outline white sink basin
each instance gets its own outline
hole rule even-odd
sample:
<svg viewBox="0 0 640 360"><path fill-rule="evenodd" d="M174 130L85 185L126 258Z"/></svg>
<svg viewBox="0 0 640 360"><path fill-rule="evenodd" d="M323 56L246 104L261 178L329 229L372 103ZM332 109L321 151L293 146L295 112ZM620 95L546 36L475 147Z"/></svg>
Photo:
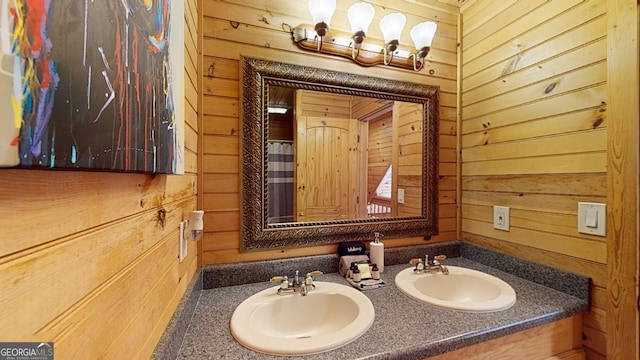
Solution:
<svg viewBox="0 0 640 360"><path fill-rule="evenodd" d="M316 288L305 296L297 294L277 295L278 286L261 291L243 301L234 311L230 324L231 331L236 340L244 346L255 351L272 355L289 356L314 354L338 348L356 339L369 329L375 318L374 307L368 297L352 287L335 283L315 281Z"/></svg>
<svg viewBox="0 0 640 360"><path fill-rule="evenodd" d="M413 267L403 270L396 275L395 280L396 287L410 297L435 306L455 310L473 312L489 312L503 310L512 306L516 300L516 293L510 285L497 277L475 270L453 266L447 266L450 275L445 275L439 272L416 274Z"/></svg>

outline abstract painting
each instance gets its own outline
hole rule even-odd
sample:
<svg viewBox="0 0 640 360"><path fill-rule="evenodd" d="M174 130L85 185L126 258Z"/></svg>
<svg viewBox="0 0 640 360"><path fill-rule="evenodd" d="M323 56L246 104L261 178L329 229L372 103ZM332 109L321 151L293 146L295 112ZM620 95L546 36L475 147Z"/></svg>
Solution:
<svg viewBox="0 0 640 360"><path fill-rule="evenodd" d="M184 2L174 0L0 0L0 167L19 167L161 173L184 173Z"/></svg>

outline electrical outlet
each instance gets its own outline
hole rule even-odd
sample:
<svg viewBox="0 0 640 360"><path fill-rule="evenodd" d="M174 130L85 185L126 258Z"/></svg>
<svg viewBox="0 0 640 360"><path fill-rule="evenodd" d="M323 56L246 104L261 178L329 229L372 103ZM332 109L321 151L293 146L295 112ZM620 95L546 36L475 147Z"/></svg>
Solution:
<svg viewBox="0 0 640 360"><path fill-rule="evenodd" d="M500 230L509 231L509 212L510 208L502 206L493 206L493 218L494 228Z"/></svg>
<svg viewBox="0 0 640 360"><path fill-rule="evenodd" d="M187 255L188 247L188 242L186 238L184 236L184 232L187 222L186 220L180 222L179 229L179 262L182 263L184 259Z"/></svg>

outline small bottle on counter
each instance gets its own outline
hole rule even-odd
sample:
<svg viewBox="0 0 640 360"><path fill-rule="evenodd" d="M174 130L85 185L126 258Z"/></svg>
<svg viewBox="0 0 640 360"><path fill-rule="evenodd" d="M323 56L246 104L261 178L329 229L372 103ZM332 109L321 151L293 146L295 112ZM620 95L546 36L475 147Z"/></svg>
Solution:
<svg viewBox="0 0 640 360"><path fill-rule="evenodd" d="M348 272L348 277L353 280L354 280L354 270L357 270L357 264L354 262L352 262L350 266L350 268Z"/></svg>
<svg viewBox="0 0 640 360"><path fill-rule="evenodd" d="M353 272L353 281L356 282L356 283L361 281L361 274L357 266L355 266Z"/></svg>
<svg viewBox="0 0 640 360"><path fill-rule="evenodd" d="M372 266L371 272L372 274L372 278L375 280L379 280L380 278L380 274L378 266L374 263Z"/></svg>

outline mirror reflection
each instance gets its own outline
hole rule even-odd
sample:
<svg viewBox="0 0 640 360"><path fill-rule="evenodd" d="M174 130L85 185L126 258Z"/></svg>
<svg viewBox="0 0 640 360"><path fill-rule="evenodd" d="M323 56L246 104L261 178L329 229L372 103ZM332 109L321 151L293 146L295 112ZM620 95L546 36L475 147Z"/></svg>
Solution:
<svg viewBox="0 0 640 360"><path fill-rule="evenodd" d="M374 232L383 233L386 238L409 237L428 237L438 233L438 133L439 89L435 86L355 74L261 59L242 57L242 111L241 146L242 172L241 227L243 251L322 245L370 239ZM269 107L275 108L279 105L288 109L278 116L270 114ZM290 148L280 150L274 147Z"/></svg>
<svg viewBox="0 0 640 360"><path fill-rule="evenodd" d="M267 141L268 161L268 224L420 216L423 212L423 124L424 104L371 97L299 89L282 86L270 86L268 94L268 137Z"/></svg>

